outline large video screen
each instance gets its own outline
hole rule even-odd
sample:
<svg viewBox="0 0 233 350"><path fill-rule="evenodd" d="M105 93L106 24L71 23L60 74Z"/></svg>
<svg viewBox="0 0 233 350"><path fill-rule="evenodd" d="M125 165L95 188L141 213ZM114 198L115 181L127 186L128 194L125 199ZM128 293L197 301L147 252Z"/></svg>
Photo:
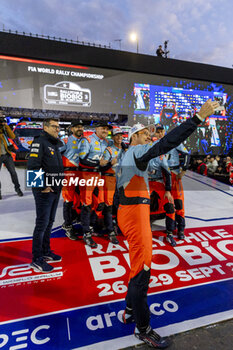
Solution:
<svg viewBox="0 0 233 350"><path fill-rule="evenodd" d="M193 152L197 152L201 154L213 154L226 151L230 146L227 142L227 127L229 128L231 120L232 112L227 93L222 91L218 87L211 84L211 90L195 89L167 86L144 84L135 83L134 88L134 110L135 114L147 116L154 123L162 123L167 131L173 128L192 116L200 109L201 105L209 99L218 101L220 106L213 115L208 118L198 129L196 133L185 141L185 146Z"/></svg>
<svg viewBox="0 0 233 350"><path fill-rule="evenodd" d="M84 66L6 56L0 56L0 106L21 109L48 110L81 113L91 115L95 113L99 115L104 114L115 115L117 120L117 116L125 115L128 125L132 126L136 122L147 124L160 122L164 124L167 131L193 115L208 98L215 99L220 102L220 109L204 123L198 129L185 143L187 148L194 154L227 154L232 147L233 117L233 85L163 76Z"/></svg>

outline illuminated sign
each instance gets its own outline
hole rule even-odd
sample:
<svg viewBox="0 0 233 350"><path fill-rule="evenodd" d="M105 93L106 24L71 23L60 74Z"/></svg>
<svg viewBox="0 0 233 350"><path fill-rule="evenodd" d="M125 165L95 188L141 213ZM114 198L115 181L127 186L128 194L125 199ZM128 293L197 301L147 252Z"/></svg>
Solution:
<svg viewBox="0 0 233 350"><path fill-rule="evenodd" d="M61 82L59 82L54 85L45 85L44 88L44 102L48 104L65 105L72 105L86 107L90 107L91 105L91 93L90 89L86 89L82 88L78 85L76 83L65 81Z"/></svg>

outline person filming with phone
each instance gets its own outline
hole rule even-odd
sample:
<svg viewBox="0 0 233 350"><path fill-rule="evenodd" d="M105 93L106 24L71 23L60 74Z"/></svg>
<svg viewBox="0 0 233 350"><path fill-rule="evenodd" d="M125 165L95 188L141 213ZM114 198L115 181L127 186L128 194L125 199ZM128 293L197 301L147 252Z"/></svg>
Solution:
<svg viewBox="0 0 233 350"><path fill-rule="evenodd" d="M12 145L9 140L9 138L13 140L15 139L15 135L8 124L7 123L4 115L0 113L0 170L3 163L4 164L9 172L11 177L12 182L14 185L15 190L18 196L22 197L23 196L23 192L21 191L19 182L12 156L11 155L11 151ZM2 199L1 188L1 181L0 184L0 199Z"/></svg>

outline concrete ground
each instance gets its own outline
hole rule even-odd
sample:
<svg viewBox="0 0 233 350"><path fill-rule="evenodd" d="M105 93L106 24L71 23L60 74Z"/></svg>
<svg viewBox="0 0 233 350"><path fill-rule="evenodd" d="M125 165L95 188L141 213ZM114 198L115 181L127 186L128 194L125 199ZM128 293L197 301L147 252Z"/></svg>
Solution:
<svg viewBox="0 0 233 350"><path fill-rule="evenodd" d="M189 331L182 333L177 334L171 337L172 343L167 349L170 350L233 350L233 319L230 320L226 321L200 328ZM143 343L132 347L128 347L124 349L125 350L141 350L152 349Z"/></svg>

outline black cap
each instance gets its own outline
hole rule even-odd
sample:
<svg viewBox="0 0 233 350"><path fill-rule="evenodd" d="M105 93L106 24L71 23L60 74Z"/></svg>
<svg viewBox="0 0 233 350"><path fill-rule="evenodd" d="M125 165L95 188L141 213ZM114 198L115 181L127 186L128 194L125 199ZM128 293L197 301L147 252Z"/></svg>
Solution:
<svg viewBox="0 0 233 350"><path fill-rule="evenodd" d="M102 127L106 126L110 129L112 129L112 126L106 121L100 121L98 122L94 125L92 126L98 127Z"/></svg>
<svg viewBox="0 0 233 350"><path fill-rule="evenodd" d="M165 129L164 128L163 124L159 123L158 122L155 126L156 131L160 129L161 130Z"/></svg>
<svg viewBox="0 0 233 350"><path fill-rule="evenodd" d="M83 125L83 121L79 119L75 119L77 120L73 120L71 124L71 128L72 127L79 125Z"/></svg>
<svg viewBox="0 0 233 350"><path fill-rule="evenodd" d="M124 134L124 133L120 127L116 127L112 129L112 136L115 136L119 134Z"/></svg>

